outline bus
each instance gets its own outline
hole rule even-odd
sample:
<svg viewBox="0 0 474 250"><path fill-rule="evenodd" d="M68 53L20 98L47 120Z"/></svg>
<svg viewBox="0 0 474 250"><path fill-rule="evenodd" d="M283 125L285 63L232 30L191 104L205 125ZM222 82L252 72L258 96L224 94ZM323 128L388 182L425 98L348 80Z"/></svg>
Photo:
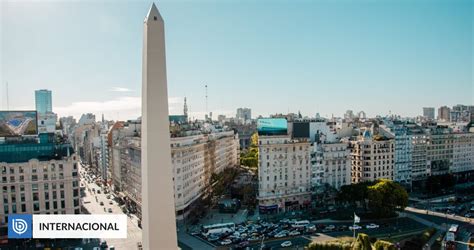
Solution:
<svg viewBox="0 0 474 250"><path fill-rule="evenodd" d="M301 228L306 226L310 224L311 223L307 220L300 220L302 221L297 221L293 222L291 226L294 228Z"/></svg>
<svg viewBox="0 0 474 250"><path fill-rule="evenodd" d="M208 225L204 226L203 225L201 230L203 235L207 237L208 235L215 234L231 233L235 231L235 223L231 223L233 222L229 223L223 223Z"/></svg>

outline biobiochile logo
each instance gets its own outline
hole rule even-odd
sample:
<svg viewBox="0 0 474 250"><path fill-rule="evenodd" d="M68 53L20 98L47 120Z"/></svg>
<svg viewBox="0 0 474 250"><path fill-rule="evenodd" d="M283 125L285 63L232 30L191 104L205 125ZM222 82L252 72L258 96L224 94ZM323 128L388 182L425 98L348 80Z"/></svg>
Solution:
<svg viewBox="0 0 474 250"><path fill-rule="evenodd" d="M32 238L32 215L30 214L11 214L8 218L8 238Z"/></svg>

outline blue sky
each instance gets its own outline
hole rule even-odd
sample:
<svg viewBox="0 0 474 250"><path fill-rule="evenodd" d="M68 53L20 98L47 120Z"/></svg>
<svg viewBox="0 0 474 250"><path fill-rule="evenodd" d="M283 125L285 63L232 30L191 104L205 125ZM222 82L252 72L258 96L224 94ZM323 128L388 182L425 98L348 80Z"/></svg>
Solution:
<svg viewBox="0 0 474 250"><path fill-rule="evenodd" d="M158 1L157 5L165 21L170 114L182 113L183 96L187 96L192 116L202 117L205 110L204 85L209 85L208 110L216 114L234 115L237 107L251 107L254 115L265 115L277 112L301 112L305 115L341 116L348 108L357 111L363 110L370 116L391 112L405 116L421 115L423 106L474 104L473 73L473 2L468 0L422 1L234 1ZM72 114L76 116L84 112L104 113L107 119L128 119L140 116L141 65L143 20L151 3L147 1L50 1L41 3L34 1L1 2L1 72L1 108L6 109L5 81L9 83L9 109L34 108L34 89L45 88L53 90L53 110L62 115Z"/></svg>

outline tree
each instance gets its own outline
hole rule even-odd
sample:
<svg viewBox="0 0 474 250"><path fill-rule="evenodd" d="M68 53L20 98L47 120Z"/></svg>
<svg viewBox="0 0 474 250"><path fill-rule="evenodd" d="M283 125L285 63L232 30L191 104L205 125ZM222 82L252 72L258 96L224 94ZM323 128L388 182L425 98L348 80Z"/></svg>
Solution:
<svg viewBox="0 0 474 250"><path fill-rule="evenodd" d="M368 195L369 207L372 212L379 217L385 217L392 216L396 210L403 210L408 204L408 194L404 188L399 184L390 180L386 179L380 179L373 185L368 187Z"/></svg>
<svg viewBox="0 0 474 250"><path fill-rule="evenodd" d="M381 240L377 240L374 244L374 246L375 250L396 250L397 248L390 242Z"/></svg>
<svg viewBox="0 0 474 250"><path fill-rule="evenodd" d="M372 247L369 238L367 234L359 233L356 240L353 244L352 249L355 250L372 250Z"/></svg>
<svg viewBox="0 0 474 250"><path fill-rule="evenodd" d="M258 133L254 133L251 137L251 146L257 147L258 145Z"/></svg>

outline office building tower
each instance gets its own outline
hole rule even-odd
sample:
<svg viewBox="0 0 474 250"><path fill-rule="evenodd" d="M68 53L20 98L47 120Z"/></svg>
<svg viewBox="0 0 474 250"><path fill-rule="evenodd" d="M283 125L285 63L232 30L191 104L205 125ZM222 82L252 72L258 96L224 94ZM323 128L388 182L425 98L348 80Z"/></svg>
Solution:
<svg viewBox="0 0 474 250"><path fill-rule="evenodd" d="M35 93L35 97L36 111L40 114L44 114L52 112L52 93L50 90L42 89L40 90L36 90Z"/></svg>

